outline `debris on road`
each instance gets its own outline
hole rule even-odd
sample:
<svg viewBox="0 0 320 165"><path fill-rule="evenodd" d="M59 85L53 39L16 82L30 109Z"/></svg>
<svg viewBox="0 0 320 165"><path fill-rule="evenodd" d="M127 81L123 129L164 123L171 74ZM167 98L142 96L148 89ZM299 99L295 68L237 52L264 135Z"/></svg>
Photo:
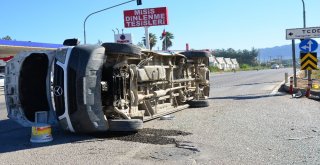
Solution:
<svg viewBox="0 0 320 165"><path fill-rule="evenodd" d="M309 139L316 138L314 137L303 137L301 138L289 138L286 140L300 140Z"/></svg>
<svg viewBox="0 0 320 165"><path fill-rule="evenodd" d="M292 97L295 98L300 98L304 96L305 96L305 92L301 92L301 90L298 90L297 93L292 94Z"/></svg>
<svg viewBox="0 0 320 165"><path fill-rule="evenodd" d="M175 119L175 116L171 114L169 115L162 116L161 115L160 120L171 120Z"/></svg>
<svg viewBox="0 0 320 165"><path fill-rule="evenodd" d="M200 152L200 150L198 148L191 144L191 142L185 141L176 141L176 147L179 148L187 149L195 152Z"/></svg>

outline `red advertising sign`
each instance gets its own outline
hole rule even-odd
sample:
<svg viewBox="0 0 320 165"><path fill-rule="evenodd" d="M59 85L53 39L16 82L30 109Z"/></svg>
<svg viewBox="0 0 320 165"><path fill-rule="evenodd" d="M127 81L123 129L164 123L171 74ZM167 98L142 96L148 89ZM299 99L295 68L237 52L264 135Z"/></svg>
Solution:
<svg viewBox="0 0 320 165"><path fill-rule="evenodd" d="M0 60L4 60L2 61L6 62L12 59L13 57L14 56L10 56L6 57L0 58Z"/></svg>
<svg viewBox="0 0 320 165"><path fill-rule="evenodd" d="M137 27L153 26L166 25L168 24L168 11L166 7L161 7L159 8L151 8L132 10L128 10L124 11L124 23L126 28Z"/></svg>

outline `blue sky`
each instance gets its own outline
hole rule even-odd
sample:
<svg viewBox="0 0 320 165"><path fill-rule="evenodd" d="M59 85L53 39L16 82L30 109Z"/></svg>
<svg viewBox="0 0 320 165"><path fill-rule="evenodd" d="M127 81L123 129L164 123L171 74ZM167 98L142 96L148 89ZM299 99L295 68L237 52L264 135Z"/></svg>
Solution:
<svg viewBox="0 0 320 165"><path fill-rule="evenodd" d="M240 49L263 48L283 45L292 43L285 39L285 29L303 27L302 6L301 0L189 0L142 0L143 5L139 6L134 2L96 14L89 18L86 24L87 43L95 44L100 40L104 42L114 42L112 29L124 29L124 33L133 33L133 43L140 42L144 34L144 28L124 28L123 11L135 9L161 7L168 7L169 25L165 26L154 26L149 28L149 32L154 33L159 36L164 28L174 34L173 46L170 50L178 50L185 49L185 44L189 42L190 48L197 49L216 49L227 48ZM83 42L83 22L86 16L91 13L98 10L127 1L125 0L23 0L3 0L0 2L1 10L0 38L8 35L17 40L61 44L65 38L78 38ZM306 6L306 19L307 27L311 27L320 26L320 0L305 0ZM161 48L159 43L154 49Z"/></svg>

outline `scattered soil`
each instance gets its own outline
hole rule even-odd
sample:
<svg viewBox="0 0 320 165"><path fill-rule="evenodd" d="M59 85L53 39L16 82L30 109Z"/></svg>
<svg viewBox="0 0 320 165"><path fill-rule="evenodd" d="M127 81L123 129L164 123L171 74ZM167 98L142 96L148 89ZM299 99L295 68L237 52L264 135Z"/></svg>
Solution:
<svg viewBox="0 0 320 165"><path fill-rule="evenodd" d="M305 77L304 79L305 75L303 70L298 76L297 74L297 87L301 89L306 89L308 84L308 81ZM312 84L318 84L320 87L320 79L318 78L313 78L312 80ZM320 90L320 89L314 89L316 90Z"/></svg>

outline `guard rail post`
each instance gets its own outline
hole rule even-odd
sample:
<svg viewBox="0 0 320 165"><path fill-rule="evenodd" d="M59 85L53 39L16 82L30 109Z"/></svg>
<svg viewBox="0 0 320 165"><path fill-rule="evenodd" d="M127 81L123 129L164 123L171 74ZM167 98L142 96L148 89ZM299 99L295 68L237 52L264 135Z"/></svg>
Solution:
<svg viewBox="0 0 320 165"><path fill-rule="evenodd" d="M285 84L288 83L288 73L285 73Z"/></svg>
<svg viewBox="0 0 320 165"><path fill-rule="evenodd" d="M291 75L290 79L290 83L289 92L292 96L293 94L293 77Z"/></svg>
<svg viewBox="0 0 320 165"><path fill-rule="evenodd" d="M308 80L308 84L306 93L306 97L310 97L310 93L312 82L313 81L309 78Z"/></svg>

